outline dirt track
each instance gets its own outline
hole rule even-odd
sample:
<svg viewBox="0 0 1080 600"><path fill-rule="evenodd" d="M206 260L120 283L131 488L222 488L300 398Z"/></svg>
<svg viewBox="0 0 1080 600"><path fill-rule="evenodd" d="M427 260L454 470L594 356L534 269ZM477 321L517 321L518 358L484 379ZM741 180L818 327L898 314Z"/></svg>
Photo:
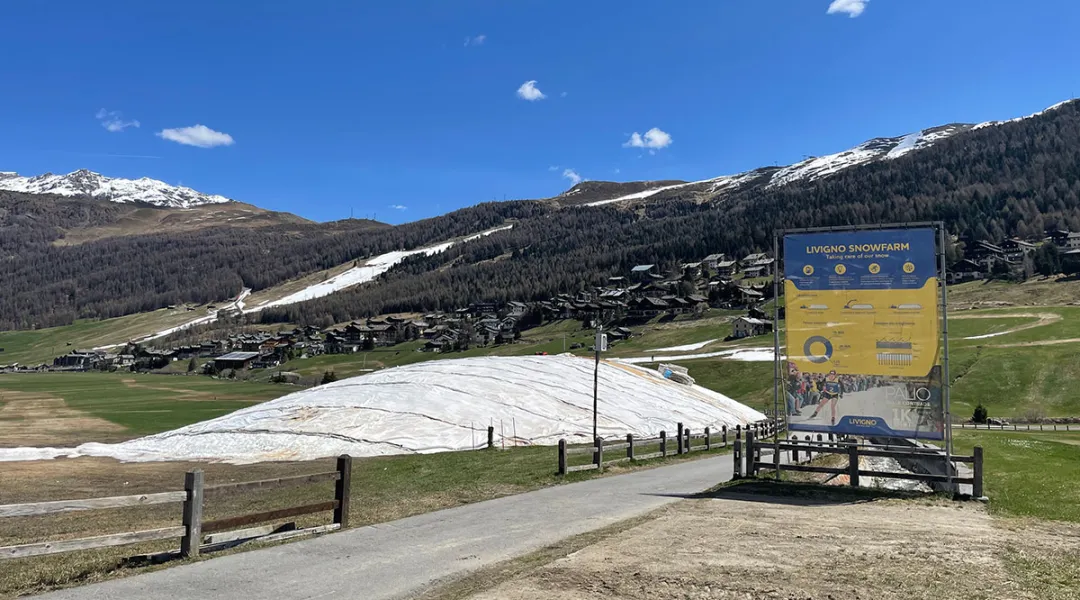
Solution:
<svg viewBox="0 0 1080 600"><path fill-rule="evenodd" d="M809 600L851 598L873 599L1080 598L1079 576L1080 568L1073 566L1068 573L1055 572L1044 581L1033 581L1031 565L1053 570L1055 565L1076 565L1080 556L1080 526L1000 521L989 516L981 505L897 500L849 503L813 503L795 498L729 497L687 500L660 511L659 517L472 597L479 600L563 600L589 598L644 599L718 599L769 598Z"/></svg>

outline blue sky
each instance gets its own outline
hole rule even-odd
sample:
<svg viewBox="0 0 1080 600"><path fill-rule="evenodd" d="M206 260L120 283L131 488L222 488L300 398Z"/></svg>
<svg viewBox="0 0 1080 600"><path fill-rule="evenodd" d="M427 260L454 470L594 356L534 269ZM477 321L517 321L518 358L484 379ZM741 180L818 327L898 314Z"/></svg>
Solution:
<svg viewBox="0 0 1080 600"><path fill-rule="evenodd" d="M7 0L0 23L0 55L6 58L0 96L0 169L28 175L88 168L114 177L151 177L322 221L364 215L395 223L423 218L490 199L550 197L570 187L570 173L596 180L702 179L842 150L867 139L955 121L976 122L1025 115L1080 94L1080 1L1046 0L1034 4L1000 0L722 0L670 2L627 1L449 0L382 2L294 2Z"/></svg>

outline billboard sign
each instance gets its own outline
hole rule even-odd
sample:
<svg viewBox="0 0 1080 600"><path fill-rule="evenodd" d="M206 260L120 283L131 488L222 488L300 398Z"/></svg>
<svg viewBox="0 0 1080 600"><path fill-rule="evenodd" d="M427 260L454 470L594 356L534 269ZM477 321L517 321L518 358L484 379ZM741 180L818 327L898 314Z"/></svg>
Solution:
<svg viewBox="0 0 1080 600"><path fill-rule="evenodd" d="M786 396L791 430L930 439L944 439L938 296L938 268L934 228L902 229L897 228L787 234L784 239L785 308L787 331Z"/></svg>

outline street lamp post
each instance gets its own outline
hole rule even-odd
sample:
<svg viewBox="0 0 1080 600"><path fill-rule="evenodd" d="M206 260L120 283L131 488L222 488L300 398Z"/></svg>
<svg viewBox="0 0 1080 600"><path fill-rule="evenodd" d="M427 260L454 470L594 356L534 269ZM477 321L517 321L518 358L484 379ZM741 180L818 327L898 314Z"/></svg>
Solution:
<svg viewBox="0 0 1080 600"><path fill-rule="evenodd" d="M606 335L602 331L602 324L597 323L594 347L595 351L594 380L593 417L593 439L594 443L598 436L598 376L601 351L606 349L607 343Z"/></svg>

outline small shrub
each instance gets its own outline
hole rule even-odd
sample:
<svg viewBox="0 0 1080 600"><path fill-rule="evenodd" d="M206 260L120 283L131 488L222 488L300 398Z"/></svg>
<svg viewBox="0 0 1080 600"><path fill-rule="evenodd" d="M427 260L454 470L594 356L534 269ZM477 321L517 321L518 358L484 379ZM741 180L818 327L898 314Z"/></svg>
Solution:
<svg viewBox="0 0 1080 600"><path fill-rule="evenodd" d="M972 417L972 421L976 423L986 423L988 416L988 411L981 403L976 406Z"/></svg>

